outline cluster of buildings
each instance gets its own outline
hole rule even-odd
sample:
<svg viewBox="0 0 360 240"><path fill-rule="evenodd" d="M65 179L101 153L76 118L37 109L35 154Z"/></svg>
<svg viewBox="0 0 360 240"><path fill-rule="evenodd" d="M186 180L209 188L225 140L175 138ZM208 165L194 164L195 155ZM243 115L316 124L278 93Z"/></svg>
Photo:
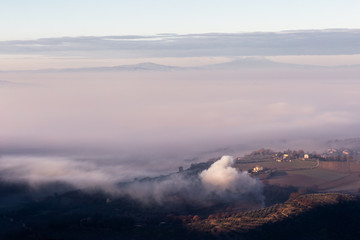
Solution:
<svg viewBox="0 0 360 240"><path fill-rule="evenodd" d="M292 162L292 160L299 159L306 160L315 158L317 157L313 154L304 153L304 152L300 150L300 151L287 152L281 153L283 152L276 153L274 157L277 162Z"/></svg>
<svg viewBox="0 0 360 240"><path fill-rule="evenodd" d="M321 155L323 161L342 161L359 160L360 152L352 149L342 148L337 149L335 148L328 148L326 152Z"/></svg>

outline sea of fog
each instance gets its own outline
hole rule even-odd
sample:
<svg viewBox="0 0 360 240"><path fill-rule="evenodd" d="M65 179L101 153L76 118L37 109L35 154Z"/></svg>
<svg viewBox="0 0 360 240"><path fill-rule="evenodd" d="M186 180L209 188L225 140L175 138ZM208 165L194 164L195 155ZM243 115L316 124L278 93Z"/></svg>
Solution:
<svg viewBox="0 0 360 240"><path fill-rule="evenodd" d="M16 72L0 73L0 172L3 178L28 181L36 183L56 180L92 184L127 180L140 176L154 176L165 173L176 172L179 166L188 167L193 163L224 155L238 156L258 148L321 150L326 147L326 141L336 138L359 137L360 99L359 68L308 68L303 69L244 69L237 71L205 70L118 72Z"/></svg>

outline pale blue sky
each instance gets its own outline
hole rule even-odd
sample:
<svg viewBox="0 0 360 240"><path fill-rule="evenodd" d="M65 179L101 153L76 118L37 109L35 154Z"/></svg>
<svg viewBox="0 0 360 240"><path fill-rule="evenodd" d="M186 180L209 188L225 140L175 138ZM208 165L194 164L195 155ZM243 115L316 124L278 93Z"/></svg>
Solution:
<svg viewBox="0 0 360 240"><path fill-rule="evenodd" d="M119 35L136 34L178 33L237 32L272 31L308 29L343 28L360 28L360 0L304 0L300 1L290 0L191 0L174 1L166 0L101 0L65 0L59 1L51 0L1 0L0 5L0 40L31 39L46 37Z"/></svg>

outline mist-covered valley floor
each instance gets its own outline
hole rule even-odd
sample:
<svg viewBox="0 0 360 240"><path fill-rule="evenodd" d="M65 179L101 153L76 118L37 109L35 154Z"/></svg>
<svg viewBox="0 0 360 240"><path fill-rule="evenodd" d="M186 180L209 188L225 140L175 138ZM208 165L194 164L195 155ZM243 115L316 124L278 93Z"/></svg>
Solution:
<svg viewBox="0 0 360 240"><path fill-rule="evenodd" d="M356 193L346 194L346 191L331 191L327 193L315 186L317 182L292 185L287 183L295 170L304 180L309 172L316 170L328 173L328 182L343 178L339 174L344 173L343 169L330 170L320 164L314 165L319 155L312 154L310 159L304 160L305 153L301 150L297 151L277 152L267 149L260 149L247 155L236 158L229 156L209 159L205 162L195 163L186 169L180 168L176 172L154 177L136 178L130 181L116 182L111 186L75 185L70 182L59 181L38 183L2 178L0 185L0 218L1 226L0 235L1 239L169 239L287 239L297 232L297 239L339 239L354 239L360 235L356 227L360 222L360 201ZM350 159L354 164L346 175L358 172L356 159ZM267 166L258 173L251 169L243 170L249 166ZM337 144L343 146L356 145L357 139L349 140L351 144ZM289 159L280 162L275 160L282 159L287 155L291 155ZM354 146L350 153L357 156ZM282 184L270 182L280 180ZM342 223L336 225L340 218ZM320 161L326 162L325 158Z"/></svg>

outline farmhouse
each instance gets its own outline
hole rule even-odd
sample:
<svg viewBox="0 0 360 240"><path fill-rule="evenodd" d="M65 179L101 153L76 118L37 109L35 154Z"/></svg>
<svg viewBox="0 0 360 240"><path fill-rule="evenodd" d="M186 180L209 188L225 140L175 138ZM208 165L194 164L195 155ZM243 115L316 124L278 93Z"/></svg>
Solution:
<svg viewBox="0 0 360 240"><path fill-rule="evenodd" d="M257 166L253 168L252 172L257 173L264 170L264 168L260 166Z"/></svg>

